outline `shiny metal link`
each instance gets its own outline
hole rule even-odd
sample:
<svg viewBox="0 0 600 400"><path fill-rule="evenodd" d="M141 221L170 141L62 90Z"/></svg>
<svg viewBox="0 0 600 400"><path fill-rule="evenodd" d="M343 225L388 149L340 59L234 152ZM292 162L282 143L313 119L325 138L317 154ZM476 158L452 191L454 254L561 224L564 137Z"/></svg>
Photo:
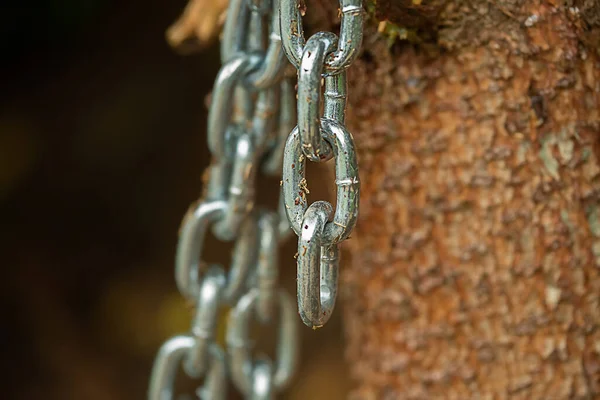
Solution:
<svg viewBox="0 0 600 400"><path fill-rule="evenodd" d="M273 370L272 363L266 359L260 359L255 362L253 370L251 396L249 397L253 400L269 400L273 398Z"/></svg>
<svg viewBox="0 0 600 400"><path fill-rule="evenodd" d="M184 368L188 375L193 376L198 376L203 374L208 366L209 350L215 339L216 333L216 325L225 283L225 274L222 268L218 266L211 266L202 281L198 297L196 313L192 323L191 334L196 339L192 347L184 364Z"/></svg>
<svg viewBox="0 0 600 400"><path fill-rule="evenodd" d="M282 46L279 12L279 0L260 1L250 0L249 7L243 7L244 0L232 0L224 27L223 38L221 45L221 59L224 64L231 60L235 54L243 52L245 43L249 45L249 53L259 52L260 63L253 68L244 79L244 85L256 89L264 89L273 85L279 80L284 64L284 54ZM262 48L263 17L268 14L270 10L268 45L267 49Z"/></svg>
<svg viewBox="0 0 600 400"><path fill-rule="evenodd" d="M229 187L227 205L224 215L215 226L213 231L218 238L225 241L229 241L236 237L242 222L253 208L254 204L256 166L258 161L257 156L256 146L253 139L250 134L243 134L237 139L236 148Z"/></svg>
<svg viewBox="0 0 600 400"><path fill-rule="evenodd" d="M227 14L223 30L220 48L221 58L221 63L225 64L229 61L236 55L244 52L245 39L248 33L248 26L250 13L250 9L246 5L247 0L229 0L229 5L227 10Z"/></svg>
<svg viewBox="0 0 600 400"><path fill-rule="evenodd" d="M312 204L304 214L302 234L299 239L298 246L298 278L297 282L298 290L297 295L298 299L299 313L304 323L314 329L323 326L329 319L333 311L337 295L339 260L338 244L323 245L322 237L324 228L333 211L331 203L320 201Z"/></svg>
<svg viewBox="0 0 600 400"><path fill-rule="evenodd" d="M338 243L348 237L357 222L360 191L357 160L352 136L344 126L333 120L321 119L321 133L326 141L331 145L334 153L335 160L337 195L337 205L333 221L326 223L321 241L325 244L331 244ZM291 226L294 231L298 236L302 235L302 222L308 205L306 196L305 159L301 149L299 134L296 127L288 138L284 152L283 189L286 213Z"/></svg>
<svg viewBox="0 0 600 400"><path fill-rule="evenodd" d="M252 348L249 336L252 316L259 294L258 290L254 289L242 297L229 315L228 327L226 339L230 362L230 368L232 379L236 387L246 395L252 392L255 363L252 358L251 353ZM292 298L283 290L279 290L278 294L279 316L279 328L277 346L277 353L272 380L274 392L279 392L287 386L296 369L298 340L296 325L295 309Z"/></svg>
<svg viewBox="0 0 600 400"><path fill-rule="evenodd" d="M260 62L259 56L245 55L240 55L232 58L222 67L217 76L213 90L211 103L208 115L208 141L209 149L215 158L226 158L231 159L233 155L233 148L227 148L227 130L232 113L234 94L236 87L240 80L246 73ZM243 96L240 102L243 103Z"/></svg>
<svg viewBox="0 0 600 400"><path fill-rule="evenodd" d="M208 225L222 217L226 208L226 203L223 201L213 201L215 202L202 203L194 210L192 214L187 216L184 220L177 246L176 260L175 265L175 279L179 292L191 302L195 302L200 290L200 285L199 281L201 270L200 258L202 253L204 238Z"/></svg>
<svg viewBox="0 0 600 400"><path fill-rule="evenodd" d="M208 187L217 186L211 192L227 198L229 206L224 217L215 226L214 232L219 239L227 241L233 239L237 234L241 223L248 213L254 207L255 178L257 171L258 155L263 153L269 137L273 132L278 109L277 99L279 95L279 87L275 86L258 92L252 123L252 129L246 134L243 128L238 127L236 131L242 131L237 136L237 140L233 163L226 159L220 162L221 167L219 171L215 171L216 176L212 176ZM229 189L224 193L222 185L227 185ZM229 176L224 176L229 172Z"/></svg>
<svg viewBox="0 0 600 400"><path fill-rule="evenodd" d="M328 58L324 68L326 74L335 74L348 67L358 55L362 42L363 34L364 12L362 6L362 0L339 0L341 19L340 37L337 49ZM305 40L300 7L300 0L278 0L280 4L280 19L282 34L282 42L283 48L290 62L299 70L306 40Z"/></svg>
<svg viewBox="0 0 600 400"><path fill-rule="evenodd" d="M305 45L301 66L298 72L298 98L304 100L298 102L298 124L304 155L312 161L319 162L330 159L332 155L332 148L322 137L320 133L320 120L321 84L323 65L326 56L335 46L338 37L330 33L321 32L312 36ZM324 113L323 118L329 118L344 124L345 116L347 87L345 70L337 75L330 75L325 78L324 107Z"/></svg>
<svg viewBox="0 0 600 400"><path fill-rule="evenodd" d="M303 153L310 160L316 162L325 161L331 158L332 150L328 143L322 140L320 132L320 113L321 81L325 58L335 47L337 43L337 36L332 33L320 32L310 38L304 47L300 68L298 74L298 123Z"/></svg>
<svg viewBox="0 0 600 400"><path fill-rule="evenodd" d="M177 247L175 266L175 277L178 289L190 302L195 302L201 289L201 275L205 267L201 260L206 232L209 225L223 217L229 205L224 201L213 201L200 204L184 221ZM256 223L249 217L242 226L240 235L234 248L232 264L225 287L223 295L224 302L233 303L243 290L250 269L255 259L251 249L255 247L256 239Z"/></svg>
<svg viewBox="0 0 600 400"><path fill-rule="evenodd" d="M173 337L163 344L156 357L151 375L150 384L148 395L148 400L175 400L175 380L178 370L184 359L193 347L195 343L195 338L185 335ZM210 368L205 378L205 384L197 391L201 394L200 399L222 400L226 399L226 392L227 388L226 379L226 371L224 355L218 346L211 346L209 351L211 360L210 364ZM190 376L193 378L201 378L201 376Z"/></svg>
<svg viewBox="0 0 600 400"><path fill-rule="evenodd" d="M262 7L270 6L272 10L269 31L268 46L262 57L262 62L254 71L249 73L245 79L245 84L256 89L264 89L273 85L280 79L284 64L284 54L282 44L279 14L279 0L260 1Z"/></svg>

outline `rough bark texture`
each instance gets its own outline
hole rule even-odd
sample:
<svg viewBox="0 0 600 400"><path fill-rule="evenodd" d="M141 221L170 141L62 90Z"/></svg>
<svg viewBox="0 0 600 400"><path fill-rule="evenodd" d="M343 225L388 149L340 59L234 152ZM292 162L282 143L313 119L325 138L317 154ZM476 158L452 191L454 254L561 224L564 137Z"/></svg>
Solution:
<svg viewBox="0 0 600 400"><path fill-rule="evenodd" d="M351 399L428 399L433 398L480 399L588 399L600 397L600 60L597 53L600 6L598 1L502 0L477 1L377 0L375 16L414 30L425 40L420 45L398 43L392 48L372 30L366 36L363 56L350 70L348 123L360 151L362 198L359 225L348 244L353 262L345 262L342 281L348 357L357 384Z"/></svg>

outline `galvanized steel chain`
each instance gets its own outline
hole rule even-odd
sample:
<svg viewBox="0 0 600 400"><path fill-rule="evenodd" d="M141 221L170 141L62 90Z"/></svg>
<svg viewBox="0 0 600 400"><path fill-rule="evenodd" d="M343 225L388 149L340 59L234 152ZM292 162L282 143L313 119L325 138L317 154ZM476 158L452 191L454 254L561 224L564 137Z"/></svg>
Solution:
<svg viewBox="0 0 600 400"><path fill-rule="evenodd" d="M346 106L346 70L358 54L362 42L364 13L361 0L339 0L341 19L340 36L327 32L318 32L307 40L304 36L300 0L277 0L280 4L280 18L283 48L289 60L298 69L298 124L289 135L284 150L283 173L283 192L286 214L292 228L299 238L297 260L298 309L303 322L314 329L324 325L329 319L334 309L337 293L339 261L339 243L349 236L357 221L360 189L357 160L353 138L344 125ZM305 174L305 160L323 162L335 157L337 200L335 215L331 203L320 201L308 205L307 196L308 192ZM321 87L323 77L325 89L323 95L323 115L320 117Z"/></svg>
<svg viewBox="0 0 600 400"><path fill-rule="evenodd" d="M149 400L170 400L175 398L175 381L180 369L192 379L204 379L204 384L195 392L198 399L225 399L229 379L247 399L269 399L286 387L295 371L298 354L298 341L293 299L278 286L278 245L291 230L286 218L282 198L277 210L258 209L254 202L256 181L260 168L267 175L279 175L282 167L282 155L286 137L293 126L295 117L293 84L283 76L284 59L281 41L277 0L230 0L221 49L222 67L215 81L208 119L208 144L213 157L209 172L209 180L202 198L184 219L177 248L175 264L175 279L180 293L196 307L190 333L170 338L160 349L153 368L148 395ZM254 357L249 325L254 320L279 330L275 361L263 356ZM217 239L228 242L234 241L231 264L227 273L221 265L209 265L202 261L205 237L210 227ZM217 332L219 316L226 307L231 307L227 323L225 349L218 343Z"/></svg>

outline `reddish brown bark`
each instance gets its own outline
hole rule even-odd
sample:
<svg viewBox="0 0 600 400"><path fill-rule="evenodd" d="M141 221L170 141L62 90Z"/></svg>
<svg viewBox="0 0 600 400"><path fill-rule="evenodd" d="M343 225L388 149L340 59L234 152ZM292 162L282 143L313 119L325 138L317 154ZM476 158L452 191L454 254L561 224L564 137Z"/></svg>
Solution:
<svg viewBox="0 0 600 400"><path fill-rule="evenodd" d="M365 40L364 54L350 71L348 124L360 150L362 200L359 226L346 246L351 250L352 263L346 263L342 281L348 354L356 387L351 396L356 399L499 398L547 399L594 398L600 395L600 165L600 60L596 54L599 5L597 1L378 1L378 18L400 23L411 19L426 42L419 45L398 44L390 50L372 27Z"/></svg>

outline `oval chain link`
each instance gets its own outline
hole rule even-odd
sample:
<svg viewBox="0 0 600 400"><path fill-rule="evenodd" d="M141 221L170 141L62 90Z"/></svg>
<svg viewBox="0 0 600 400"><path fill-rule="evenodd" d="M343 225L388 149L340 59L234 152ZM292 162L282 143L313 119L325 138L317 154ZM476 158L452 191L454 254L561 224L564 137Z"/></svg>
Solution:
<svg viewBox="0 0 600 400"><path fill-rule="evenodd" d="M292 232L285 213L282 195L275 210L258 209L255 205L256 182L260 171L268 175L281 176L285 139L295 123L294 85L283 75L285 62L280 29L279 0L230 0L221 47L222 66L215 81L208 116L208 146L213 156L203 197L184 218L176 251L175 280L181 295L194 306L195 310L190 332L167 340L158 352L151 375L148 400L170 400L176 398L175 382L180 370L192 379L204 379L204 383L195 393L202 400L225 400L229 378L235 386L247 399L270 399L287 385L295 372L298 354L298 343L293 302L278 286L278 244ZM259 324L278 329L277 358L253 357L249 326L254 314ZM227 273L221 265L210 265L203 261L204 242L210 230L221 241L234 242L230 267ZM232 307L227 324L227 352L222 348L217 337L217 327L226 307Z"/></svg>
<svg viewBox="0 0 600 400"><path fill-rule="evenodd" d="M303 322L316 328L324 325L329 319L333 311L337 294L339 258L338 244L323 245L323 230L332 212L332 206L327 202L319 201L314 203L307 209L302 222L304 227L298 243L298 286L299 312Z"/></svg>
<svg viewBox="0 0 600 400"><path fill-rule="evenodd" d="M337 37L334 33L320 32L310 38L305 46L298 75L298 98L302 100L298 102L298 115L302 117L298 119L298 126L304 155L310 160L316 162L329 160L332 156L332 151L327 142L323 141L320 132L320 112L321 84L324 62L327 55L336 48Z"/></svg>
<svg viewBox="0 0 600 400"><path fill-rule="evenodd" d="M252 342L249 337L251 324L250 324L253 313L259 299L259 290L254 289L242 297L230 314L228 323L229 327L227 331L227 347L229 352L230 368L233 381L237 388L246 395L252 394L252 375L247 371L254 371L257 362L253 360L251 355L252 349ZM276 298L280 313L280 318L277 345L277 360L272 378L273 386L272 391L282 391L289 383L296 369L298 354L298 334L297 336L295 309L292 298L284 290L279 290Z"/></svg>
<svg viewBox="0 0 600 400"><path fill-rule="evenodd" d="M332 146L335 160L335 182L337 190L336 202L337 206L333 220L325 225L322 240L326 243L338 243L349 236L357 221L360 191L360 185L357 160L352 136L344 126L333 120L321 119L321 132L325 140ZM302 153L299 130L295 128L291 133L287 140L284 152L283 185L283 192L287 216L292 228L297 235L301 236L303 227L302 222L308 205L306 188L307 184L305 169L306 165L306 159Z"/></svg>
<svg viewBox="0 0 600 400"><path fill-rule="evenodd" d="M177 398L174 387L178 369L186 355L191 351L195 344L196 340L194 337L186 335L180 335L171 338L163 344L156 357L151 375L148 396L148 400L174 400ZM221 348L216 345L210 346L210 369L205 378L205 384L197 390L198 397L203 400L222 400L226 399L226 366L225 357ZM194 378L200 378L200 376L191 376Z"/></svg>
<svg viewBox="0 0 600 400"><path fill-rule="evenodd" d="M339 8L341 15L340 37L337 49L330 54L325 64L324 69L327 74L336 74L349 67L358 55L362 42L363 34L364 12L362 6L362 0L339 0ZM302 21L301 2L304 0L275 0L280 2L280 17L282 33L282 43L285 53L292 65L299 69L306 41Z"/></svg>
<svg viewBox="0 0 600 400"><path fill-rule="evenodd" d="M361 0L339 0L341 16L340 38L329 32L317 32L306 41L303 30L300 0L278 0L280 4L280 21L282 29L282 44L289 61L298 69L298 95L297 112L298 124L289 135L284 148L283 173L283 201L289 224L298 237L297 272L297 294L299 313L304 323L313 329L323 326L329 319L334 308L338 289L339 243L349 237L357 221L360 193L360 183L353 137L344 125L347 93L346 70L357 56L361 46L364 14ZM332 204L320 201L309 205L307 196L309 192L305 171L306 161L323 162L335 157L336 210L334 214ZM323 116L320 115L322 96L323 100ZM323 77L325 89L322 94Z"/></svg>

